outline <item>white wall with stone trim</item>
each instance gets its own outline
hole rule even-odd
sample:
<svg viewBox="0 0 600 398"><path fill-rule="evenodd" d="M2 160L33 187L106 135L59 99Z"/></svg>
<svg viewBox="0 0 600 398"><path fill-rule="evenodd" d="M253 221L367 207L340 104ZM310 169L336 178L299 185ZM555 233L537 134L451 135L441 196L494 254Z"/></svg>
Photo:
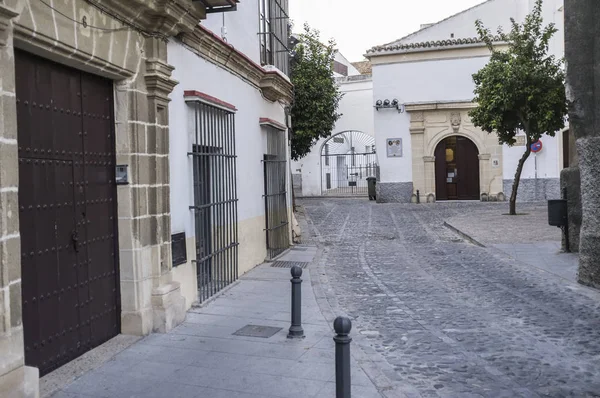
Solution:
<svg viewBox="0 0 600 398"><path fill-rule="evenodd" d="M373 58L374 100L398 98L401 103L459 102L472 100L474 86L472 75L482 68L489 60L489 56L468 47L451 46L446 49L436 49L386 58ZM508 30L511 16L520 22L534 5L535 0L490 0L397 41L401 44L440 40L477 37L474 21L480 18L488 28L503 26ZM375 130L381 170L381 183L410 182L413 177L409 125L410 115L394 115L375 111ZM544 148L539 154L531 156L526 163L522 175L522 179L557 179L562 168L560 164L562 145L560 132L556 137L545 136L542 140ZM564 52L564 23L563 0L548 0L544 2L543 17L546 23L554 23L558 30L550 45L550 52L561 58ZM501 166L505 183L513 178L524 147L510 147L503 145ZM386 138L403 138L405 157L388 159L385 155Z"/></svg>
<svg viewBox="0 0 600 398"><path fill-rule="evenodd" d="M169 61L176 67L172 76L180 82L172 94L169 109L172 130L170 144L171 194L171 228L173 234L185 232L188 244L195 247L195 238L194 214L188 207L194 204L192 160L188 155L194 141L194 126L189 121L195 110L184 101L184 91L193 90L201 92L231 104L237 108L235 115L235 129L237 162L238 232L240 245L239 258L239 271L240 275L264 261L266 254L265 219L263 156L266 151L266 129L259 124L260 117L266 117L285 125L285 112L282 104L266 100L259 89L235 74L200 57L177 41L171 41L168 45ZM182 278L182 289L189 304L196 299L192 297L196 290L187 285L195 283L188 275L195 275L194 266L189 260L193 259L188 254L188 264L176 267L175 276ZM288 196L288 206L291 206L291 192ZM188 253L194 256L196 251L188 249Z"/></svg>

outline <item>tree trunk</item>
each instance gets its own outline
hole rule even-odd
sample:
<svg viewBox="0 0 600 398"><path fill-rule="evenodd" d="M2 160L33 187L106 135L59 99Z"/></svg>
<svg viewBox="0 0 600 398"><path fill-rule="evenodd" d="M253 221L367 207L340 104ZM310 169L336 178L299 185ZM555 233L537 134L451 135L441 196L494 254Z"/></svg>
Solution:
<svg viewBox="0 0 600 398"><path fill-rule="evenodd" d="M516 204L518 189L520 181L522 170L526 161L531 153L531 143L529 137L527 139L526 148L525 152L519 161L514 180L510 200L510 208L509 215L516 215Z"/></svg>

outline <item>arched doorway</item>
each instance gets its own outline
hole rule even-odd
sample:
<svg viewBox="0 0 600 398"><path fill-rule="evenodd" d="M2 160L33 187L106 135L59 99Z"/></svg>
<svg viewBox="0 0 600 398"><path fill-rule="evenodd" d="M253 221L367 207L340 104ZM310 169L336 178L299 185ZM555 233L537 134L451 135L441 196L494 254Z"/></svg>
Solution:
<svg viewBox="0 0 600 398"><path fill-rule="evenodd" d="M323 195L349 195L364 196L368 195L367 177L376 177L377 165L374 137L359 131L347 131L331 136L323 145L321 151L321 183Z"/></svg>
<svg viewBox="0 0 600 398"><path fill-rule="evenodd" d="M472 141L465 137L459 136L451 136L441 141L437 146L435 152L435 162L436 200L480 200L479 164L479 152L476 146Z"/></svg>

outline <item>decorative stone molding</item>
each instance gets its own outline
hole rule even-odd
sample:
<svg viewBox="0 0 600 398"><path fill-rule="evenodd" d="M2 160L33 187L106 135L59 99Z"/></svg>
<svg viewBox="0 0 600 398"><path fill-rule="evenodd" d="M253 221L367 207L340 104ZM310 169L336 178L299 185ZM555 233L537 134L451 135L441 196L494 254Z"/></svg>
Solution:
<svg viewBox="0 0 600 398"><path fill-rule="evenodd" d="M450 115L451 126L456 133L460 129L461 123L461 116L460 112L452 112Z"/></svg>
<svg viewBox="0 0 600 398"><path fill-rule="evenodd" d="M491 158L491 154L479 154L478 156L480 160L490 160Z"/></svg>
<svg viewBox="0 0 600 398"><path fill-rule="evenodd" d="M170 100L169 95L179 82L171 78L172 72L175 68L159 59L148 59L146 62L146 69L147 73L144 76L148 92L148 97L157 100L165 106Z"/></svg>
<svg viewBox="0 0 600 398"><path fill-rule="evenodd" d="M424 156L423 159L424 162L429 163L435 163L435 156Z"/></svg>
<svg viewBox="0 0 600 398"><path fill-rule="evenodd" d="M9 34L8 30L11 24L11 19L12 19L19 15L17 12L0 3L0 47L6 46Z"/></svg>
<svg viewBox="0 0 600 398"><path fill-rule="evenodd" d="M416 112L412 112L410 115L411 119L411 122L424 122L425 118L424 112L420 111Z"/></svg>
<svg viewBox="0 0 600 398"><path fill-rule="evenodd" d="M405 108L406 112L413 112L439 110L447 109L448 110L471 109L476 107L478 105L476 103L469 101L466 100L462 101L440 102L433 102L413 103L405 104Z"/></svg>
<svg viewBox="0 0 600 398"><path fill-rule="evenodd" d="M182 32L192 32L199 21L206 18L206 10L201 1L195 2L191 0L132 0L128 1L116 0L87 0L110 15L117 15L127 21L133 21L140 28L148 32L156 33L168 36L174 36Z"/></svg>
<svg viewBox="0 0 600 398"><path fill-rule="evenodd" d="M268 71L254 62L244 54L201 25L198 25L193 32L186 33L179 36L179 40L197 55L217 65L238 76L263 92L263 94L268 100L289 103L293 102L293 86L289 80L280 72L272 70Z"/></svg>
<svg viewBox="0 0 600 398"><path fill-rule="evenodd" d="M266 72L263 76L260 82L260 87L265 97L272 101L282 100L291 104L293 96L292 85L277 72Z"/></svg>

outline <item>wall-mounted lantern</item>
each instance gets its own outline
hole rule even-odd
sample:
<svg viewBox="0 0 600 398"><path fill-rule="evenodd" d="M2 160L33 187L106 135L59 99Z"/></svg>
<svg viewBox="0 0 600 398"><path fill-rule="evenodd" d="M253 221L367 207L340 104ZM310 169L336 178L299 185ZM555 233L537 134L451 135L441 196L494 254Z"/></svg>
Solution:
<svg viewBox="0 0 600 398"><path fill-rule="evenodd" d="M384 100L377 100L375 106L376 110L379 111L379 109L397 109L399 113L403 113L404 111L404 105L400 104L398 100L394 98L391 102L388 98Z"/></svg>

